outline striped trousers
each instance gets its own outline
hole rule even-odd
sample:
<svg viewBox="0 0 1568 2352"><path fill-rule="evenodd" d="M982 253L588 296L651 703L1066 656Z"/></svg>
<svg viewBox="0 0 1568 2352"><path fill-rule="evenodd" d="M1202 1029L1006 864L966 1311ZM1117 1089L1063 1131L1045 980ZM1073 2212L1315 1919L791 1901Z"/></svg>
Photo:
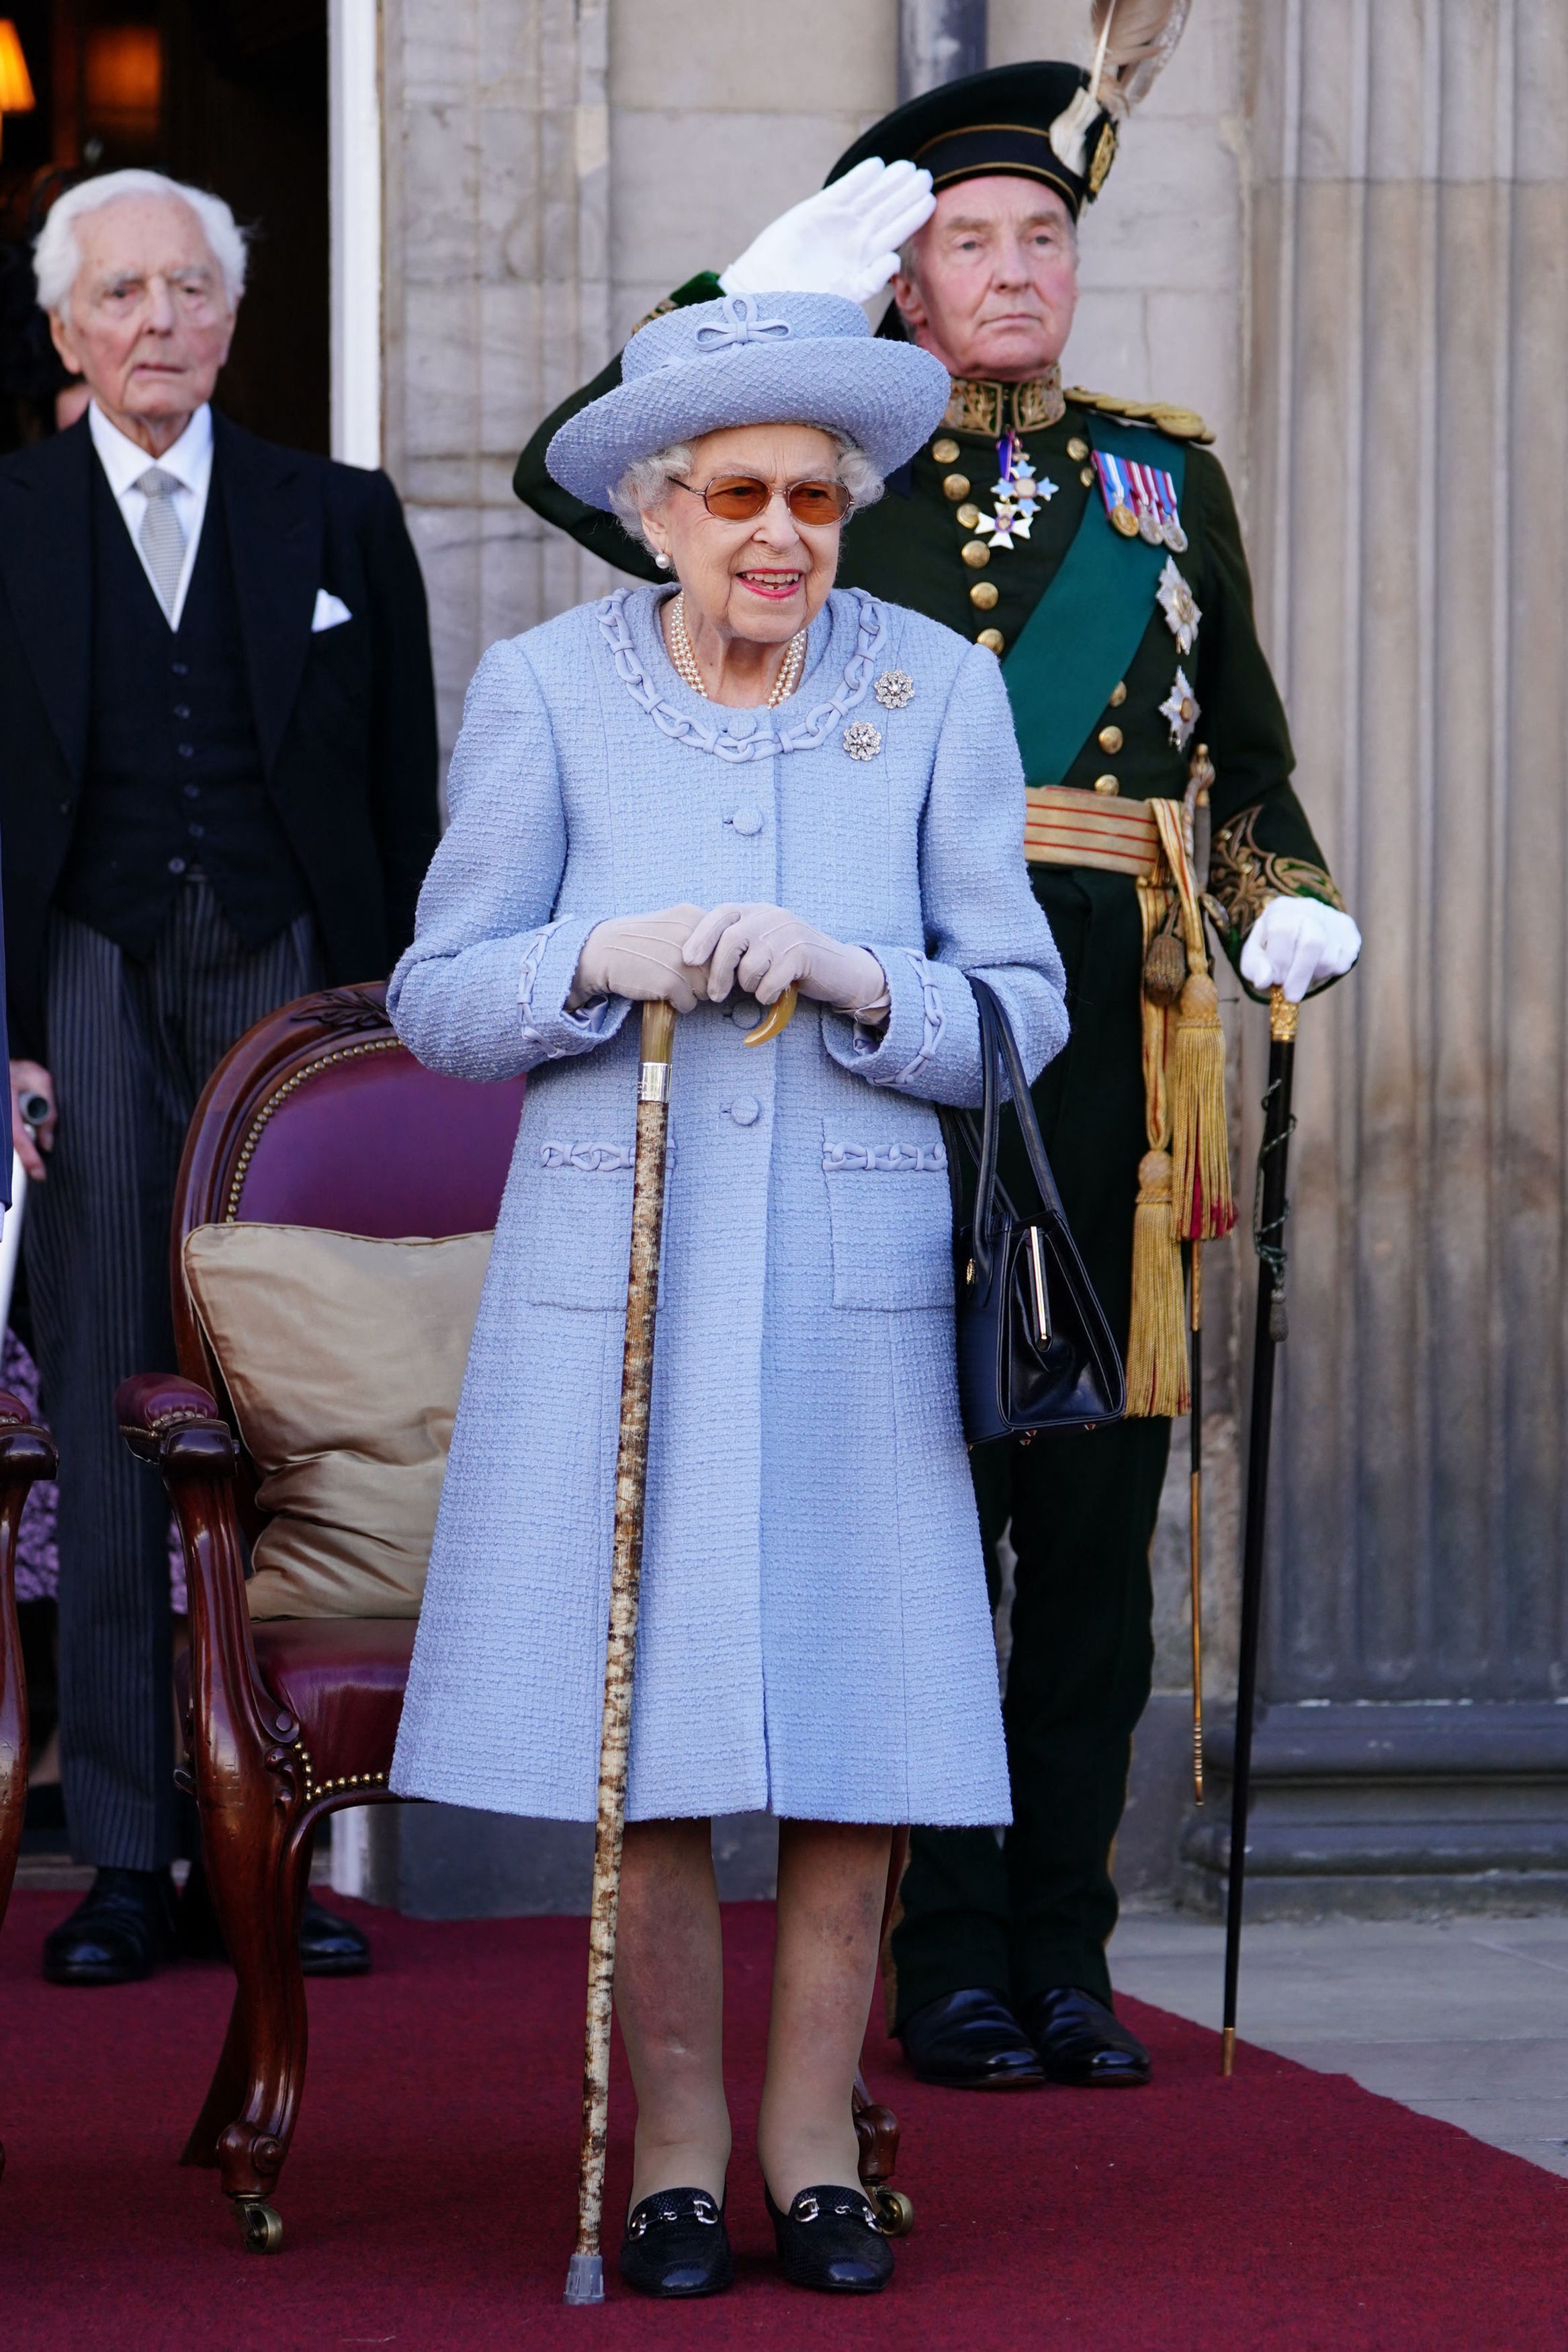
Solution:
<svg viewBox="0 0 1568 2352"><path fill-rule="evenodd" d="M46 1181L29 1192L23 1244L45 1413L59 1445L58 1586L61 1779L74 1855L91 1864L157 1869L173 1859L176 1832L166 1498L161 1480L135 1463L118 1433L113 1403L119 1382L135 1372L175 1370L168 1265L173 1185L187 1129L203 1086L230 1045L267 1012L320 983L314 921L307 915L258 950L247 950L227 922L209 882L187 876L146 961L57 910L49 919L45 1002L48 1067L55 1083L59 1125Z"/></svg>

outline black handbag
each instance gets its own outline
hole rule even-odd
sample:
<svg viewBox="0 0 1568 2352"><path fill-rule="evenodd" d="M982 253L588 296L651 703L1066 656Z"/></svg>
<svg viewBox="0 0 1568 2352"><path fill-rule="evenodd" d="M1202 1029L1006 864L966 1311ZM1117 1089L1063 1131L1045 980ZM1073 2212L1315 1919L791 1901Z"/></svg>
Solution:
<svg viewBox="0 0 1568 2352"><path fill-rule="evenodd" d="M957 1364L962 1416L967 1440L973 1446L1045 1429L1096 1426L1123 1418L1125 1400L1124 1367L1112 1332L1073 1242L1048 1160L1020 1058L1004 1009L987 982L970 976L979 1020L984 1092L977 1129L973 1113L941 1111L954 1201ZM998 1177L1003 1073L1008 1082L1040 1205L1038 1223L1023 1224ZM973 1211L967 1209L960 1168L966 1157L976 1170Z"/></svg>

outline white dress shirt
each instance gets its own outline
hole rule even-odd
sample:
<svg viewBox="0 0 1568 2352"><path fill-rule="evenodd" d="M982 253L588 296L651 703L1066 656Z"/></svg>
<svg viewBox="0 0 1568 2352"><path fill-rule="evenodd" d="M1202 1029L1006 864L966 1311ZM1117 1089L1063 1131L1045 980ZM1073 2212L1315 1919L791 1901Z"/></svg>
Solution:
<svg viewBox="0 0 1568 2352"><path fill-rule="evenodd" d="M148 502L144 494L132 487L150 467L157 466L179 481L172 499L185 539L184 556L170 617L171 629L178 628L196 556L211 478L213 452L213 430L210 406L204 404L194 412L183 434L161 457L154 458L126 436L103 414L94 401L87 411L92 441L144 570L152 577L138 537Z"/></svg>

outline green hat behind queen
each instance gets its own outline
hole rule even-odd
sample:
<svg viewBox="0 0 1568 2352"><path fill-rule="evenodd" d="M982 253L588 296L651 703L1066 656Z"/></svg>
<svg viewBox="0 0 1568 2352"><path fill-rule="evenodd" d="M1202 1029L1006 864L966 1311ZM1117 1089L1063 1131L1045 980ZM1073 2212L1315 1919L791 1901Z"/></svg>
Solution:
<svg viewBox="0 0 1568 2352"><path fill-rule="evenodd" d="M936 191L971 178L1007 175L1035 179L1058 193L1074 218L1099 194L1116 154L1119 123L1150 87L1174 50L1186 22L1191 0L1094 0L1089 28L1096 48L1091 68L1048 59L996 68L944 84L907 102L870 128L834 163L824 184L831 184L871 156L887 163L906 159L930 172Z"/></svg>

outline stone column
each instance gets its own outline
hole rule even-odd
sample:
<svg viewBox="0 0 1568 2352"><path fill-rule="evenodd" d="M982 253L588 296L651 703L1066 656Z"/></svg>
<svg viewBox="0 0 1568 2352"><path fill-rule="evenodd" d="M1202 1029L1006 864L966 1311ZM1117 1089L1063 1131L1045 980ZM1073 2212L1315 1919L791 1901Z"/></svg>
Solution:
<svg viewBox="0 0 1568 2352"><path fill-rule="evenodd" d="M1568 1900L1568 1614L1564 1609L1564 910L1568 678L1562 632L1568 596L1568 45L1557 0L1264 0L1252 15L1251 416L1253 549L1263 624L1293 718L1302 792L1367 945L1358 974L1302 1014L1292 1179L1291 1338L1281 1360L1257 1810L1249 1861L1249 1910ZM1211 1893L1224 1848L1214 1821L1186 1853ZM1262 1037L1248 1033L1249 1108L1261 1087Z"/></svg>
<svg viewBox="0 0 1568 2352"><path fill-rule="evenodd" d="M899 0L898 100L902 103L951 80L984 69L988 60L988 0Z"/></svg>

